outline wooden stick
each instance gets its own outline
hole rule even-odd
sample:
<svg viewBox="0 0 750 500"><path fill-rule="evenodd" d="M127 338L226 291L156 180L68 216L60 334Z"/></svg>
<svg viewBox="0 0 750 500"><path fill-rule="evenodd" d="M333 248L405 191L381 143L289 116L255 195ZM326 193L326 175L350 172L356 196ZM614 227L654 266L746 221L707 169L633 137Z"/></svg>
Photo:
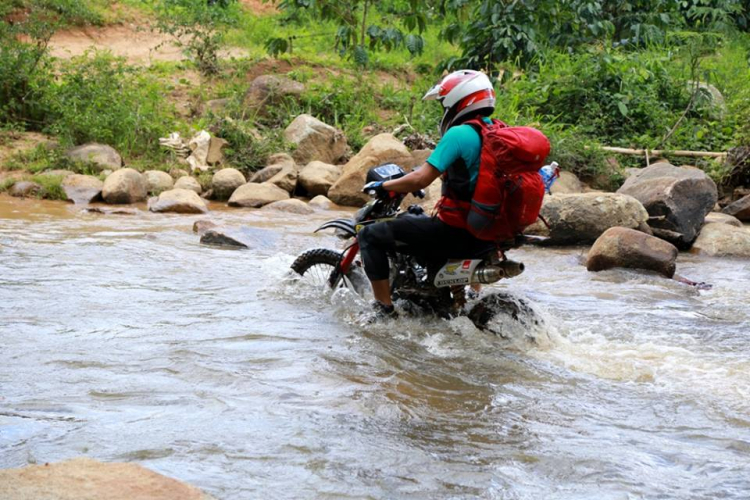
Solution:
<svg viewBox="0 0 750 500"><path fill-rule="evenodd" d="M659 156L666 155L686 157L699 157L722 158L726 158L728 153L696 151L677 150L673 151L665 150L649 150L614 147L607 147L605 146L600 148L605 151L622 154L635 155L644 155Z"/></svg>

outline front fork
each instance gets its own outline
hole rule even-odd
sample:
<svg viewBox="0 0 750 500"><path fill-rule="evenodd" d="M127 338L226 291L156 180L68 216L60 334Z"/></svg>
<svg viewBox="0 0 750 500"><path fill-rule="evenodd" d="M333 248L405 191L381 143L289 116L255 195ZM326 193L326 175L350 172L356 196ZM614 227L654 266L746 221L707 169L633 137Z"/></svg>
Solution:
<svg viewBox="0 0 750 500"><path fill-rule="evenodd" d="M337 269L333 272L329 278L329 283L332 288L336 288L340 280L349 273L356 257L359 252L360 246L357 240L355 239L354 243L344 250L343 254Z"/></svg>

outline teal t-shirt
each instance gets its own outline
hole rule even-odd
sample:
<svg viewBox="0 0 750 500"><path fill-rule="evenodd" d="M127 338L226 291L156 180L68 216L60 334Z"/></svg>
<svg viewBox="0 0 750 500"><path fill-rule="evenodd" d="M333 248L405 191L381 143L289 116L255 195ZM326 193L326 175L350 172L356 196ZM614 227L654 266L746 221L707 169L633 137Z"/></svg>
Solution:
<svg viewBox="0 0 750 500"><path fill-rule="evenodd" d="M471 188L474 189L478 177L480 160L481 146L481 139L479 133L470 125L465 124L456 126L450 128L441 139L436 148L426 161L440 172L443 173L460 158L463 159L464 163L467 167L470 177ZM489 119L485 118L485 122L492 123Z"/></svg>

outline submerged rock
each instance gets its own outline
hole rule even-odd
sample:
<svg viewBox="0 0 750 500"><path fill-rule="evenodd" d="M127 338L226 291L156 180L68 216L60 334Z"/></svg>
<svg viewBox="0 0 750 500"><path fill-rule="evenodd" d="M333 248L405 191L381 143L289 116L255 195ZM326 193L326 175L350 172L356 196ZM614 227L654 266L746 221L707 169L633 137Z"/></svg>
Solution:
<svg viewBox="0 0 750 500"><path fill-rule="evenodd" d="M691 252L714 256L721 256L750 258L750 230L743 227L736 227L731 225L720 223L709 223L704 226L694 243Z"/></svg>
<svg viewBox="0 0 750 500"><path fill-rule="evenodd" d="M629 178L617 192L621 194L632 196L641 202L650 215L648 223L655 235L672 243L681 249L688 249L697 236L707 214L711 212L718 199L717 188L714 182L700 169L689 167L677 167L664 162L651 165Z"/></svg>
<svg viewBox="0 0 750 500"><path fill-rule="evenodd" d="M62 183L62 187L68 200L76 204L87 204L101 198L104 183L94 176L73 174L65 177Z"/></svg>
<svg viewBox="0 0 750 500"><path fill-rule="evenodd" d="M210 496L196 488L152 471L134 463L103 463L87 458L77 458L53 464L33 465L18 469L10 469L0 470L0 497L4 500L181 500L213 500Z"/></svg>
<svg viewBox="0 0 750 500"><path fill-rule="evenodd" d="M102 197L106 203L113 204L127 204L140 202L146 200L147 194L146 185L142 175L134 169L126 168L114 172L106 178L102 190Z"/></svg>
<svg viewBox="0 0 750 500"><path fill-rule="evenodd" d="M115 149L110 146L101 144L91 143L76 147L68 151L66 155L70 160L95 166L99 171L110 170L115 171L121 168L123 164L121 156Z"/></svg>
<svg viewBox="0 0 750 500"><path fill-rule="evenodd" d="M84 210L87 214L88 213L107 215L137 215L139 212L139 210L132 208L113 208L93 207L89 207Z"/></svg>
<svg viewBox="0 0 750 500"><path fill-rule="evenodd" d="M655 271L669 278L673 277L676 268L677 248L673 245L663 240L636 230L622 227L613 227L604 232L596 241L589 252L586 265L589 271L600 271L620 267Z"/></svg>
<svg viewBox="0 0 750 500"><path fill-rule="evenodd" d="M185 189L173 189L161 193L158 198L152 198L149 202L149 210L153 212L160 213L199 214L208 212L208 209L204 201L194 191Z"/></svg>
<svg viewBox="0 0 750 500"><path fill-rule="evenodd" d="M549 236L548 244L557 245L587 244L592 243L608 229L614 227L623 227L633 229L645 229L648 214L642 205L635 199L626 195L611 193L583 193L546 196L541 214L550 226L549 231L545 226L538 224L529 228L527 234Z"/></svg>
<svg viewBox="0 0 750 500"><path fill-rule="evenodd" d="M209 228L205 225L199 242L206 245L236 248L251 248L268 247L272 239L269 232L261 229L246 227L224 226L220 225Z"/></svg>
<svg viewBox="0 0 750 500"><path fill-rule="evenodd" d="M259 208L272 202L290 198L288 192L270 183L248 183L236 189L229 200L228 205L235 207L244 207Z"/></svg>

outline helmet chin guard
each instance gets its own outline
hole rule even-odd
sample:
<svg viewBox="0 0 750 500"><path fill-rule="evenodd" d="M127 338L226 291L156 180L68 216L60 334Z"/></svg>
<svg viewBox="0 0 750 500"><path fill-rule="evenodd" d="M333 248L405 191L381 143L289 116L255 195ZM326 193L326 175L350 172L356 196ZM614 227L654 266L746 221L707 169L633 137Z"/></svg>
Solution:
<svg viewBox="0 0 750 500"><path fill-rule="evenodd" d="M460 123L462 118L478 113L488 116L495 110L495 96L494 89L489 79L484 73L471 70L459 70L448 75L424 95L423 100L438 100L445 110L440 126L441 137L452 126Z"/></svg>

